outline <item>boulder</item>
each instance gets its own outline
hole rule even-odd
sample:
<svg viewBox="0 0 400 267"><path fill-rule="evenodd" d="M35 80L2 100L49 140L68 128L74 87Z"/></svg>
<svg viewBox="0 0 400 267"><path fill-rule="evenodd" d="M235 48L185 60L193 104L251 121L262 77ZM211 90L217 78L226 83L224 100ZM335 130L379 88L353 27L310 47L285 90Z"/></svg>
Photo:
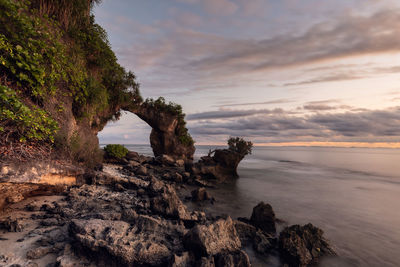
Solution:
<svg viewBox="0 0 400 267"><path fill-rule="evenodd" d="M162 192L159 196L155 197L151 200L151 209L155 212L164 215L168 217L173 218L184 220L188 220L192 219L191 216L186 209L186 206L182 202L178 196L174 188L170 185L166 185L162 190Z"/></svg>
<svg viewBox="0 0 400 267"><path fill-rule="evenodd" d="M265 232L271 234L275 234L276 232L275 219L275 214L271 206L271 205L262 202L253 208L253 211L250 220L251 224Z"/></svg>
<svg viewBox="0 0 400 267"><path fill-rule="evenodd" d="M165 236L158 231L158 228L162 227L159 221L149 217L145 218L142 216L140 221L136 222L133 226L123 221L114 221L94 219L86 220L73 220L70 226L70 232L78 243L85 248L89 250L100 259L104 258L110 261L114 264L120 263L129 266L155 266L166 265L169 259L171 253L169 249L169 245L165 243Z"/></svg>
<svg viewBox="0 0 400 267"><path fill-rule="evenodd" d="M136 169L136 174L139 175L140 175L144 176L148 174L148 172L147 168L143 166L139 166L137 170Z"/></svg>
<svg viewBox="0 0 400 267"><path fill-rule="evenodd" d="M323 231L309 223L309 224L303 226L295 225L287 227L280 233L279 240L279 248L282 260L291 266L308 266L311 264L316 264L323 255L336 255L335 251L330 246L323 236Z"/></svg>
<svg viewBox="0 0 400 267"><path fill-rule="evenodd" d="M192 201L201 201L210 200L211 198L210 196L204 187L203 187L196 189L191 192L192 197Z"/></svg>
<svg viewBox="0 0 400 267"><path fill-rule="evenodd" d="M220 219L215 222L208 225L202 225L198 224L194 227L185 235L183 240L185 248L186 248L194 253L199 256L208 256L215 255L222 252L231 252L239 250L241 247L241 243L236 231L232 220L229 216L227 219Z"/></svg>
<svg viewBox="0 0 400 267"><path fill-rule="evenodd" d="M133 151L129 151L125 157L127 160L132 161L130 160L137 161L138 161L139 157L140 157L138 153Z"/></svg>

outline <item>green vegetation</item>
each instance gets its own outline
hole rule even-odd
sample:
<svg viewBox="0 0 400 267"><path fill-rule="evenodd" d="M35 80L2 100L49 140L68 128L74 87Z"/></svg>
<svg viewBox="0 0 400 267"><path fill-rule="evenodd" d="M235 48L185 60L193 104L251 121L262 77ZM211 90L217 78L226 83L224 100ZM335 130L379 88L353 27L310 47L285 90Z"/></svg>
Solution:
<svg viewBox="0 0 400 267"><path fill-rule="evenodd" d="M50 117L48 113L39 108L31 108L20 101L13 89L0 85L0 130L3 142L10 138L19 138L19 142L46 141L54 142L54 136L58 128L58 123ZM5 140L4 139L4 135L6 135Z"/></svg>
<svg viewBox="0 0 400 267"><path fill-rule="evenodd" d="M98 0L0 0L0 72L1 100L8 105L2 105L0 116L0 130L7 133L7 139L0 144L5 146L28 141L32 143L43 142L55 143L55 147L70 150L68 154L77 154L70 152L73 150L70 130L62 127L68 127L66 121L72 106L73 115L81 128L91 128L100 129L111 119L118 118L120 107L127 104L136 105L142 102L139 91L139 86L133 73L127 72L119 65L107 39L107 33L94 22L94 18L91 14L91 9ZM89 143L83 138L81 143ZM58 123L60 132L56 133ZM91 146L96 142L90 142Z"/></svg>
<svg viewBox="0 0 400 267"><path fill-rule="evenodd" d="M127 154L129 152L127 148L126 149L123 145L115 144L109 144L104 147L104 151L106 152L106 156L108 157L120 159L124 158Z"/></svg>
<svg viewBox="0 0 400 267"><path fill-rule="evenodd" d="M155 100L150 98L146 100L143 104L146 108L151 108L158 111L168 113L178 117L178 124L175 132L179 139L182 144L186 146L190 146L194 144L194 141L189 133L187 127L186 129L185 115L183 112L181 105L171 102L167 103L163 97L159 97L159 98Z"/></svg>
<svg viewBox="0 0 400 267"><path fill-rule="evenodd" d="M228 141L229 150L234 151L238 153L243 156L250 154L251 154L253 145L253 143L249 141L245 141L243 138L235 137L230 137Z"/></svg>

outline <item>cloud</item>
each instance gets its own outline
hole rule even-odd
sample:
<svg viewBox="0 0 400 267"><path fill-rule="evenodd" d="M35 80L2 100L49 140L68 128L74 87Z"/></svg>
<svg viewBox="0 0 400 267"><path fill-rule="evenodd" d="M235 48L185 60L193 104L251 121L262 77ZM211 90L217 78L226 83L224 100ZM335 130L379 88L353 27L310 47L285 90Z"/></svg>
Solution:
<svg viewBox="0 0 400 267"><path fill-rule="evenodd" d="M294 102L293 100L289 99L279 99L275 100L260 102L254 102L240 103L236 103L234 104L230 103L224 104L214 105L214 107L229 107L240 106L259 105L268 105L279 104L290 103Z"/></svg>
<svg viewBox="0 0 400 267"><path fill-rule="evenodd" d="M283 113L283 110L281 109L267 110L269 109L262 109L260 110L226 110L212 111L199 113L191 114L187 115L186 119L189 120L198 120L215 119L219 119L234 118L241 117L250 116L258 114L276 114Z"/></svg>
<svg viewBox="0 0 400 267"><path fill-rule="evenodd" d="M345 81L359 79L365 78L364 76L352 74L350 73L341 73L337 74L332 74L325 76L306 80L298 82L289 83L285 83L284 86L294 86L312 84L317 83L330 82Z"/></svg>
<svg viewBox="0 0 400 267"><path fill-rule="evenodd" d="M213 114L213 116L208 116L208 121L190 121L189 126L191 132L195 137L200 139L212 136L243 136L265 142L323 141L346 141L367 142L398 141L400 134L400 107L381 110L365 110L357 112L351 112L315 114L298 116L290 113L282 111L278 113L261 113L253 112L248 116L237 118L231 117L231 119L219 120L219 118L225 118L225 111L220 111L221 115Z"/></svg>
<svg viewBox="0 0 400 267"><path fill-rule="evenodd" d="M273 68L306 64L324 60L330 60L344 57L374 53L379 53L396 51L400 51L400 13L398 9L393 9L379 12L369 16L345 16L341 17L339 22L329 23L320 23L315 25L302 35L290 35L276 36L269 39L259 40L243 40L247 45L240 45L235 47L234 43L229 46L225 53L218 55L207 56L200 60L194 61L189 64L201 69L226 69L226 65L230 71L234 70L238 71L247 70L263 70Z"/></svg>

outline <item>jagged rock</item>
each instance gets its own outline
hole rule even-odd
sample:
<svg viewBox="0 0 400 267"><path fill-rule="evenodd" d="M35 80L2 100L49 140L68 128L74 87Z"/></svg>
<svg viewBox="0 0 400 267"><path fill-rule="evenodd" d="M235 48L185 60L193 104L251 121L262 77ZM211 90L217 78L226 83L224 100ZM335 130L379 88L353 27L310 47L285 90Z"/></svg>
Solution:
<svg viewBox="0 0 400 267"><path fill-rule="evenodd" d="M193 202L194 201L201 201L210 200L211 198L210 196L204 187L196 189L191 192Z"/></svg>
<svg viewBox="0 0 400 267"><path fill-rule="evenodd" d="M205 256L215 255L223 251L231 251L229 252L240 250L241 244L232 220L229 216L227 219L220 219L213 223L208 225L202 225L198 224L187 233L184 237L184 244L187 249L198 255Z"/></svg>
<svg viewBox="0 0 400 267"><path fill-rule="evenodd" d="M189 214L184 205L178 196L174 188L170 185L166 185L163 187L163 191L160 196L153 198L151 202L151 209L157 213L162 214L169 217L176 218L184 220L188 220L192 219L191 215Z"/></svg>
<svg viewBox="0 0 400 267"><path fill-rule="evenodd" d="M243 245L244 244L245 244L253 241L257 230L254 226L244 222L237 220L234 221L235 228L240 239Z"/></svg>
<svg viewBox="0 0 400 267"><path fill-rule="evenodd" d="M199 261L198 262L197 261L195 266L202 267L215 267L215 262L214 257L210 257L212 256L208 257L201 257Z"/></svg>
<svg viewBox="0 0 400 267"><path fill-rule="evenodd" d="M275 246L276 242L276 238L273 237L259 230L259 231L256 232L253 241L253 246L254 250L261 254L269 254L271 251Z"/></svg>
<svg viewBox="0 0 400 267"><path fill-rule="evenodd" d="M258 205L253 208L253 210L250 221L251 223L252 224L263 231L267 233L275 234L276 232L275 219L275 214L271 206L271 205L260 202Z"/></svg>
<svg viewBox="0 0 400 267"><path fill-rule="evenodd" d="M317 263L320 258L325 255L336 255L335 251L330 246L323 236L323 231L309 223L309 224L303 226L295 225L287 227L280 233L279 240L279 248L283 261L291 266L306 266Z"/></svg>
<svg viewBox="0 0 400 267"><path fill-rule="evenodd" d="M150 217L141 216L139 220L132 226L126 222L120 221L110 221L94 219L90 220L73 220L70 227L70 230L74 238L84 247L91 251L100 258L105 257L110 261L114 263L120 263L130 266L159 266L164 265L168 262L171 252L168 247L172 247L172 245L168 246L167 240L164 235L157 230L163 227L160 222Z"/></svg>
<svg viewBox="0 0 400 267"><path fill-rule="evenodd" d="M248 256L244 251L240 250L235 252L229 253L221 253L215 256L215 266L218 267L249 267L251 266L250 261Z"/></svg>
<svg viewBox="0 0 400 267"><path fill-rule="evenodd" d="M184 167L185 163L186 162L182 159L178 159L177 161L176 159L175 165L179 167Z"/></svg>
<svg viewBox="0 0 400 267"><path fill-rule="evenodd" d="M240 162L244 157L244 155L234 151L227 149L216 149L213 156L205 156L201 158L198 162L194 164L191 171L196 175L200 175L206 178L211 179L215 179L219 182L223 182L238 177L237 168Z"/></svg>

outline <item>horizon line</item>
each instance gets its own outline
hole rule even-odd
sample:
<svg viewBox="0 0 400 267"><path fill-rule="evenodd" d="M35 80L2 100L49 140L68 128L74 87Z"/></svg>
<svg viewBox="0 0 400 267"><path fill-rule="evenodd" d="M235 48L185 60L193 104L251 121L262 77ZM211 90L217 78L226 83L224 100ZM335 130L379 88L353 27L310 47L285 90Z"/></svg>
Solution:
<svg viewBox="0 0 400 267"><path fill-rule="evenodd" d="M400 148L400 142L329 142L313 141L308 142L290 142L268 143L253 143L254 147L327 147L348 148L389 148L396 149ZM199 146L227 146L227 143L208 143L201 142L195 143ZM125 143L124 145L146 145L150 146L150 143ZM108 145L105 143L101 143L98 145Z"/></svg>

